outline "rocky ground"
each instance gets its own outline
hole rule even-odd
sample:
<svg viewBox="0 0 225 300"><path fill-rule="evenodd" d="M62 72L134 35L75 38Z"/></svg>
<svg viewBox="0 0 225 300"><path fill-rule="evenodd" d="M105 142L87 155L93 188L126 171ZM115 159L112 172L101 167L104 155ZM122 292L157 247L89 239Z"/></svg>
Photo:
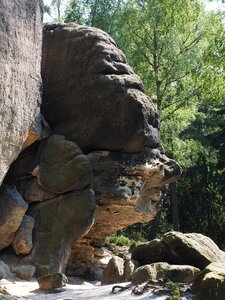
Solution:
<svg viewBox="0 0 225 300"><path fill-rule="evenodd" d="M151 299L164 300L171 299L169 290L165 289L162 289L158 284L151 288L141 295L136 295L132 293L133 289L134 288L130 288L124 291L112 293L112 289L116 284L106 285L100 285L100 282L88 282L81 279L77 277L69 277L69 283L66 287L61 289L56 292L52 293L44 293L39 290L37 281L34 280L29 282L21 280L12 281L2 280L0 282L0 287L6 290L9 295L4 296L0 296L0 300L7 299L34 299L39 300L43 299L50 300L65 300L80 299L78 300L90 299L95 300L100 299L105 300L114 299L118 300L121 299ZM185 292L181 299L186 300L193 299L189 292ZM127 282L119 284L119 286L128 286L131 284ZM184 286L182 290L187 290L188 286Z"/></svg>

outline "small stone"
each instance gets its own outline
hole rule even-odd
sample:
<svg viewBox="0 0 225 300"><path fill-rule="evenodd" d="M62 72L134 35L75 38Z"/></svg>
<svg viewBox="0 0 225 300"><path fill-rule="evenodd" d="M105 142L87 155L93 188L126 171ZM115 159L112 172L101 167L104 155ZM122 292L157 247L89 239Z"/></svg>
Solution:
<svg viewBox="0 0 225 300"><path fill-rule="evenodd" d="M32 265L20 265L22 266L18 266L11 268L11 271L16 274L16 278L17 277L24 280L29 281L33 278L34 272L35 274L36 268Z"/></svg>
<svg viewBox="0 0 225 300"><path fill-rule="evenodd" d="M60 273L56 272L58 273L54 273L40 277L38 280L38 282L40 290L47 291L51 291L60 288L64 287L68 283L68 279L67 278L64 274Z"/></svg>

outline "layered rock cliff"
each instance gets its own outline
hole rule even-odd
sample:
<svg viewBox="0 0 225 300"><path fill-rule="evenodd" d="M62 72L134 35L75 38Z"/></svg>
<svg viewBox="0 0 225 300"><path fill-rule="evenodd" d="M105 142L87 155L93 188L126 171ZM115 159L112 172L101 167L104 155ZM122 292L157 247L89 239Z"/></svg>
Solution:
<svg viewBox="0 0 225 300"><path fill-rule="evenodd" d="M42 6L39 0L31 0L14 1L2 0L0 3L0 12L1 16L0 25L0 112L0 183L1 183L10 165L17 157L23 148L27 146L42 135L41 120L40 112L41 98L40 89L41 85L40 66L41 61L42 17Z"/></svg>
<svg viewBox="0 0 225 300"><path fill-rule="evenodd" d="M11 245L23 264L31 263L36 266L38 275L56 271L64 272L69 258L69 270L71 274L82 274L89 268L94 265L97 251L103 244L106 236L131 224L148 221L154 218L160 208L161 199L169 183L179 178L180 168L176 162L166 157L161 151L159 135L159 118L157 109L146 94L142 83L127 64L124 55L116 46L113 40L101 30L75 25L50 24L44 27L42 66L43 92L42 111L43 117L39 114L40 98L39 79L40 56L35 47L40 47L40 34L37 39L34 34L27 37L31 44L29 54L24 54L29 67L23 63L23 56L15 56L19 61L15 68L19 79L24 82L23 73L19 68L21 64L29 78L24 89L22 84L18 93L24 94L24 102L20 103L18 115L13 119L0 120L2 136L10 135L9 139L5 138L2 147L11 149L12 143L17 151L3 151L3 161L0 165L3 178L7 169L9 169L0 190L0 205L5 208L4 214L0 211L0 246L3 250L5 259L9 258L7 246ZM36 1L23 2L27 10L35 13L36 31L40 33L40 7ZM17 108L18 104L3 94L2 98L5 104L3 112L13 115L11 107ZM13 128L19 128L16 123L24 125L24 131L18 129L19 139L6 129L5 124L10 121ZM42 120L43 127L31 127L37 120ZM24 116L29 116L29 122L20 122ZM38 56L29 64L29 60L31 55ZM30 95L30 85L37 84ZM2 8L3 13L10 11L7 6ZM18 23L23 24L23 20L17 19ZM36 72L32 69L35 61ZM20 11L20 6L13 8ZM32 17L24 16L30 21ZM20 39L19 34L14 40ZM12 89L15 83L11 81ZM18 154L18 159L12 162Z"/></svg>

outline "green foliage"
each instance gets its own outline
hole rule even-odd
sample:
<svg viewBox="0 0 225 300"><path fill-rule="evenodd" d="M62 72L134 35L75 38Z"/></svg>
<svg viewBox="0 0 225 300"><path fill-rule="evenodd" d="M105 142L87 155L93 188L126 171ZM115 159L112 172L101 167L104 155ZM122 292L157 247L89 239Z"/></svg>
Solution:
<svg viewBox="0 0 225 300"><path fill-rule="evenodd" d="M166 287L170 290L171 296L171 300L181 300L181 297L179 285L177 283L170 281L169 281L166 283Z"/></svg>
<svg viewBox="0 0 225 300"><path fill-rule="evenodd" d="M44 12L48 14L49 16L51 13L51 7L48 5L44 5Z"/></svg>
<svg viewBox="0 0 225 300"><path fill-rule="evenodd" d="M65 0L52 0L50 5L44 5L44 12L50 16L52 20L52 21L56 21L59 22L63 21L63 19L61 15L62 6L63 6Z"/></svg>
<svg viewBox="0 0 225 300"><path fill-rule="evenodd" d="M130 247L131 246L133 242L127 237L123 235L119 235L114 234L110 235L110 236L106 238L106 242L109 243L116 244L114 245L121 246L126 246Z"/></svg>
<svg viewBox="0 0 225 300"><path fill-rule="evenodd" d="M66 10L65 17L65 22L75 22L82 25L97 27L108 32L108 33L113 34L114 28L114 22L120 9L122 5L122 0L105 1L107 0L72 0L68 6Z"/></svg>

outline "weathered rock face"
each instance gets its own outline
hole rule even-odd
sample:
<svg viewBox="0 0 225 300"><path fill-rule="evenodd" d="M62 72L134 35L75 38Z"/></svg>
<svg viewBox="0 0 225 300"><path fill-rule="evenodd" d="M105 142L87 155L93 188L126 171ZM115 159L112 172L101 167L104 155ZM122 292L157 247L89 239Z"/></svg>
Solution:
<svg viewBox="0 0 225 300"><path fill-rule="evenodd" d="M32 234L34 226L35 221L32 217L25 215L19 228L15 234L14 237L12 245L14 250L17 255L22 254L29 254L31 251L33 246L32 239Z"/></svg>
<svg viewBox="0 0 225 300"><path fill-rule="evenodd" d="M30 144L42 135L42 129L40 111L40 106L41 102L40 91L41 80L40 75L41 46L42 28L42 10L40 0L30 0L14 1L2 0L0 3L0 31L1 39L0 54L1 58L0 63L0 183L1 183L12 162L16 159L22 148Z"/></svg>
<svg viewBox="0 0 225 300"><path fill-rule="evenodd" d="M201 272L194 282L192 286L192 289L197 296L197 299L202 300L220 300L224 298L225 292L225 264L223 263L211 263Z"/></svg>
<svg viewBox="0 0 225 300"><path fill-rule="evenodd" d="M178 264L178 263L182 264L182 260L180 256L179 256L174 252L172 252L170 248L161 240L157 239L154 239L153 241L147 242L136 247L132 250L132 259L133 259L137 261L142 265L149 264L157 262L163 262L172 263Z"/></svg>
<svg viewBox="0 0 225 300"><path fill-rule="evenodd" d="M149 98L145 95L143 85L127 64L124 55L116 46L113 40L105 33L97 29L73 25L52 24L44 27L44 36L42 70L44 90L42 111L54 134L63 135L69 140L78 144L87 154L93 173L93 187L96 198L96 215L94 225L88 234L82 238L82 243L87 251L86 256L78 260L80 248L77 242L72 243L73 264L75 269L79 269L79 264L87 263L93 260L93 246L102 246L106 236L133 223L146 222L154 218L160 207L160 200L167 184L177 179L180 174L180 167L174 162L161 153L159 149L159 135L158 130L159 122L157 110ZM53 192L48 186L43 184L39 175L37 175L39 184ZM56 174L49 176L54 181ZM56 160L54 158L53 164L57 168Z"/></svg>
<svg viewBox="0 0 225 300"><path fill-rule="evenodd" d="M68 282L68 281L67 277L63 274L57 272L49 275L42 276L42 277L38 279L39 288L44 291L53 291L56 289L64 287Z"/></svg>
<svg viewBox="0 0 225 300"><path fill-rule="evenodd" d="M55 272L57 271L64 272L70 251L70 244L73 240L77 240L88 232L93 223L95 208L95 204L94 193L92 189L89 188L82 191L69 193L58 197L53 200L50 200L32 207L29 213L35 218L34 239L34 245L31 254L23 260L32 264L37 268L37 273L40 272L43 266L47 266L49 271L47 272Z"/></svg>
<svg viewBox="0 0 225 300"><path fill-rule="evenodd" d="M66 140L64 136L57 135L53 135L48 138L46 142L43 143L41 151L40 163L37 168L36 175L37 175L38 183L47 190L52 192L58 194L64 193L76 190L81 190L85 188L92 183L92 171L90 163L88 157L82 153L82 150L74 143L70 141Z"/></svg>
<svg viewBox="0 0 225 300"><path fill-rule="evenodd" d="M75 142L84 150L120 150L131 153L143 150L144 146L155 147L159 146L158 125L158 113L155 107L144 92L143 84L126 63L124 55L116 46L113 40L103 31L94 28L72 25L53 24L44 26L43 59L42 70L44 85L43 114L55 133L64 135L70 140Z"/></svg>
<svg viewBox="0 0 225 300"><path fill-rule="evenodd" d="M16 189L15 186L9 186L3 185L0 189L0 250L10 245L13 241L14 235L18 229L22 221L26 211L28 207L28 205L21 196Z"/></svg>
<svg viewBox="0 0 225 300"><path fill-rule="evenodd" d="M204 269L207 265L213 262L224 262L225 256L225 252L221 251L215 243L209 238L201 234L193 233L187 234L183 234L179 232L169 232L163 236L163 240L169 247L173 251L179 255L185 263L192 265L200 269Z"/></svg>
<svg viewBox="0 0 225 300"><path fill-rule="evenodd" d="M159 149L146 149L138 154L131 154L108 152L93 152L88 155L92 165L94 177L93 180L93 187L96 195L97 211L95 224L88 236L90 236L95 239L95 243L101 242L106 236L129 225L131 219L133 223L144 223L154 218L160 207L160 197L157 197L165 186L179 176L180 169L176 163L160 153Z"/></svg>
<svg viewBox="0 0 225 300"><path fill-rule="evenodd" d="M124 260L121 258L117 256L114 256L109 262L103 273L101 281L102 284L107 284L118 283L123 282L124 276Z"/></svg>
<svg viewBox="0 0 225 300"><path fill-rule="evenodd" d="M100 30L81 26L54 24L44 26L44 37L42 72L44 87L42 113L51 127L51 133L47 124L43 120L45 139L36 142L29 146L29 141L25 143L26 147L11 166L4 181L9 185L15 185L21 196L30 206L27 212L35 221L31 244L33 247L29 255L23 258L21 263L35 265L38 276L58 272L64 272L71 247L72 255L70 260L76 270L82 263L89 269L95 257L95 247L103 245L106 236L133 223L149 221L154 218L160 207L162 197L169 183L179 178L180 168L175 161L169 159L160 151L158 127L159 122L157 109L144 92L143 84L126 63L125 57L108 35ZM30 108L25 106L25 111ZM84 255L83 249L87 250Z"/></svg>

